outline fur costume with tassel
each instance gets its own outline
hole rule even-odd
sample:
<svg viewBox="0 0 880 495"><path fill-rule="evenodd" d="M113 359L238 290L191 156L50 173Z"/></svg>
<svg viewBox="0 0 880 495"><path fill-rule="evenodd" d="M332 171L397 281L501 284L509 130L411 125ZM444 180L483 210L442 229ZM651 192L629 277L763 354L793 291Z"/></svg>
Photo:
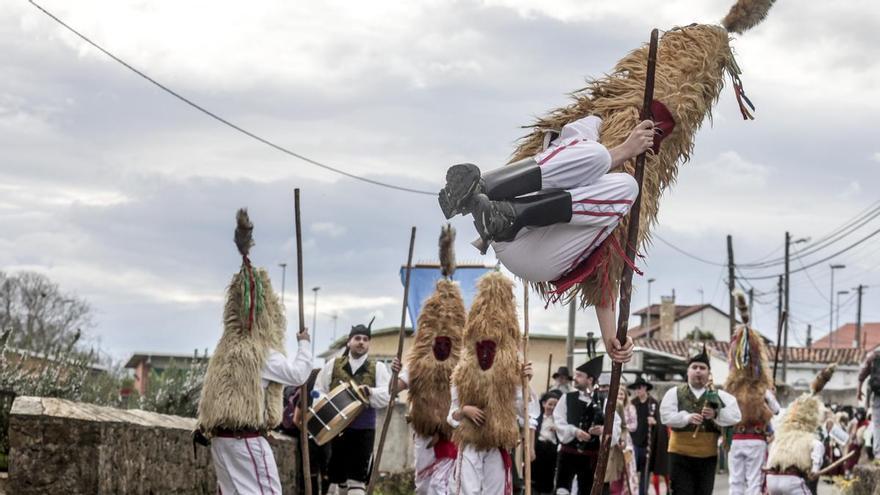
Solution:
<svg viewBox="0 0 880 495"><path fill-rule="evenodd" d="M730 371L724 387L726 391L736 397L743 419L734 429L758 425L763 429L774 415L766 403L765 395L767 390L773 390L774 386L768 365L767 349L763 339L758 332L750 328L750 317L745 295L742 291L734 291L736 302L743 324L738 326L730 342L728 361L730 365Z"/></svg>
<svg viewBox="0 0 880 495"><path fill-rule="evenodd" d="M450 279L444 278L437 281L434 293L425 301L418 319L418 328L413 346L409 352L406 365L410 378L408 400L411 425L416 433L429 438L438 432L445 440L451 438L452 430L446 419L450 406L450 377L459 360L466 317L465 307L458 285ZM448 225L440 236L441 267L444 277L450 277L454 271L454 257L452 250L454 230ZM448 339L448 347L446 355L435 353L435 343Z"/></svg>
<svg viewBox="0 0 880 495"><path fill-rule="evenodd" d="M264 269L251 267L247 255L253 243L251 233L253 228L245 209L238 211L235 241L243 258L242 269L233 276L227 289L223 318L224 326L223 333L208 364L198 408L198 424L208 437L217 428L232 430L247 429L266 431L275 427L281 422L283 385L271 382L265 392L261 384L261 372L271 349L286 355L284 336L286 320L278 297L272 288L268 273Z"/></svg>
<svg viewBox="0 0 880 495"><path fill-rule="evenodd" d="M810 472L812 465L810 454L817 430L824 415L824 407L819 394L830 379L837 365L832 364L821 372L812 383L812 393L802 395L789 406L781 425L770 448L767 463L768 469L783 471L789 468L794 468L806 473Z"/></svg>
<svg viewBox="0 0 880 495"><path fill-rule="evenodd" d="M453 441L462 447L470 445L479 450L502 448L510 450L516 446L519 436L515 406L517 388L522 383L518 350L520 332L512 281L499 272L492 272L480 278L477 285L478 291L468 315L463 346L460 359L452 375L453 383L457 388L460 404L476 406L485 412L485 423L480 427L466 419L454 430ZM491 367L485 370L481 367L477 349L478 345L487 341L494 342L495 350Z"/></svg>
<svg viewBox="0 0 880 495"><path fill-rule="evenodd" d="M722 25L692 25L674 28L665 32L659 41L656 69L654 97L668 108L676 124L674 130L665 138L658 154L647 154L642 190L640 229L637 248L640 252L650 241L650 232L657 219L660 197L676 180L680 166L688 161L693 151L695 135L707 118L711 120L713 105L720 96L726 74L731 77L743 117L752 118L746 105L751 106L742 89L738 68L730 44L730 32L740 33L756 25L764 18L773 2L768 0L739 0L724 20ZM572 104L552 111L531 126L533 131L522 139L514 153L511 162L533 156L543 150L545 131L560 131L564 125L592 114L603 119L599 142L610 149L623 143L638 122L645 85L648 49L646 45L629 53L604 77L588 81L586 88L574 92ZM565 302L575 299L583 306L599 305L616 291L624 260L617 254L608 241L598 249L599 262L586 279L563 294L557 294ZM613 234L619 246L626 246L627 218L621 221ZM549 300L555 300L553 284L539 283L534 287ZM617 172L634 173L634 160L629 160Z"/></svg>

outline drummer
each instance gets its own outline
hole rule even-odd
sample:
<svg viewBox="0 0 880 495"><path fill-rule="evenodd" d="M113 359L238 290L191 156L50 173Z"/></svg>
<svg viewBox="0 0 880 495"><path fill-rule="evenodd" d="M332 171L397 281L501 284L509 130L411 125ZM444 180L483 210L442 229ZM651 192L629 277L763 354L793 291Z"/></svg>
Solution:
<svg viewBox="0 0 880 495"><path fill-rule="evenodd" d="M330 482L337 485L343 490L347 489L348 495L364 495L369 476L370 461L374 443L376 423L376 410L387 406L390 399L389 387L390 373L384 364L368 357L371 335L372 319L367 326L360 324L351 328L345 351L341 356L327 362L317 377L316 390L325 395L341 383L355 382L363 394L368 397L369 407L363 410L342 433L331 441L331 454L329 464L329 472Z"/></svg>

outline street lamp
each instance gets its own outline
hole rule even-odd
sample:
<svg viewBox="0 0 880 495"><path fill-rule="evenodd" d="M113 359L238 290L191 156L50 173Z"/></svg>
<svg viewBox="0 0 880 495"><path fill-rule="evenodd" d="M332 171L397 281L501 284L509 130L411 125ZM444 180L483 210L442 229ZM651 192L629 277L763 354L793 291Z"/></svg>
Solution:
<svg viewBox="0 0 880 495"><path fill-rule="evenodd" d="M651 301L651 284L657 280L654 278L649 278L647 281L647 287L648 305L647 312L646 329L651 327L651 314L652 310ZM651 338L651 334L647 334L645 338Z"/></svg>
<svg viewBox="0 0 880 495"><path fill-rule="evenodd" d="M311 331L312 356L316 355L315 354L316 328L317 306L318 292L321 288L317 286L312 288L314 295L313 318L313 323Z"/></svg>
<svg viewBox="0 0 880 495"><path fill-rule="evenodd" d="M840 305L840 296L843 295L849 294L849 290L842 290L835 293L837 294L836 303L836 316L835 327L839 328Z"/></svg>
<svg viewBox="0 0 880 495"><path fill-rule="evenodd" d="M285 289L286 273L286 269L287 263L279 263L279 265L282 269L282 278L281 299L282 307L284 307L284 297Z"/></svg>
<svg viewBox="0 0 880 495"><path fill-rule="evenodd" d="M833 326L834 320L833 318L834 314L834 308L833 304L834 300L834 276L835 270L840 269L844 269L846 265L840 264L830 264L831 276L831 284L829 302L830 309L829 316L829 348L834 349L834 330Z"/></svg>

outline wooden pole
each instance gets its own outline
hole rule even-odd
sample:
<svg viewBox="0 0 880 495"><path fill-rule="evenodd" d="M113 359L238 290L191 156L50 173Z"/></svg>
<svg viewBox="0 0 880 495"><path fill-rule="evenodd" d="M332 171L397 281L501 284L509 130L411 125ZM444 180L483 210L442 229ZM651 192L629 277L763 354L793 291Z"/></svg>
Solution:
<svg viewBox="0 0 880 495"><path fill-rule="evenodd" d="M523 440L523 460L524 482L524 494L531 495L531 438L529 426L529 417L528 408L531 396L529 384L529 378L524 375L522 377L522 402L523 424L522 430ZM524 308L523 312L524 318L524 327L522 344L523 360L523 364L529 362L528 354L529 334L529 287L527 282L524 282L524 296L523 300Z"/></svg>
<svg viewBox="0 0 880 495"><path fill-rule="evenodd" d="M654 426L649 424L648 428L646 453L642 479L639 483L643 483L646 488L645 493L647 493L647 489L650 477L650 461L652 452L653 436L653 430ZM655 418L656 410L656 402L650 402L649 407L649 412L648 417Z"/></svg>
<svg viewBox="0 0 880 495"><path fill-rule="evenodd" d="M550 383L551 379L552 371L553 353L549 353L547 372L546 384L545 388L545 392L550 390Z"/></svg>
<svg viewBox="0 0 880 495"><path fill-rule="evenodd" d="M312 494L308 433L306 419L308 408L308 383L304 383L300 389L300 415L301 419L300 430L300 443L302 463L302 469L304 484L304 493L308 495ZM300 198L300 188L295 188L295 229L297 248L298 317L299 331L302 332L305 328L303 281L303 266ZM302 340L297 345L305 345ZM310 338L315 339L314 334Z"/></svg>
<svg viewBox="0 0 880 495"><path fill-rule="evenodd" d="M392 371L389 387L390 398L387 406L379 442L372 466L370 478L366 493L366 495L372 495L379 473L379 468L386 439L393 411L395 401L399 391L397 386L398 378L398 372ZM407 261L405 275L403 300L401 321L399 331L398 345L396 354L398 361L402 361L402 356L405 332L405 327L408 304L408 295L409 291L413 252L416 233L416 227L412 227Z"/></svg>
<svg viewBox="0 0 880 495"><path fill-rule="evenodd" d="M611 379L605 409L604 425L591 493L598 494L602 493L611 443L611 438L622 369L622 363L614 362L612 366ZM626 257L635 260L638 240L642 196L641 191L643 183L646 154L642 153L637 157L634 176L640 190L629 216L629 227L626 245ZM617 339L623 346L626 341L631 299L633 272L628 263L624 263L620 288L620 302L618 318ZM647 66L644 98L640 116L642 120L652 118L650 107L653 100L654 82L658 41L658 29L652 29L650 39Z"/></svg>

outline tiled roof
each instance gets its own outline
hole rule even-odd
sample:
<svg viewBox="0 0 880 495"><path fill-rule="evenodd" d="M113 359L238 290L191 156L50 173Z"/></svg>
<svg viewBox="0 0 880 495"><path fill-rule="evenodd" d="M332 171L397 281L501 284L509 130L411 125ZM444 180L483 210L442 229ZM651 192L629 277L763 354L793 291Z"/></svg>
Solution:
<svg viewBox="0 0 880 495"><path fill-rule="evenodd" d="M849 348L841 349L789 347L789 362L804 362L827 363L836 362L841 365L859 365L863 359L866 351L862 349ZM702 342L687 341L681 340L677 341L650 339L635 339L635 346L678 356L687 359L696 345L702 345ZM730 346L728 341L720 342L711 341L706 343L709 350L719 357L726 358ZM770 357L774 356L777 347L768 344L768 349Z"/></svg>
<svg viewBox="0 0 880 495"><path fill-rule="evenodd" d="M880 322L862 323L861 338L858 347L869 350L876 348L880 343ZM853 323L848 323L833 331L833 346L835 349L852 348L855 337L856 325ZM813 348L827 348L832 347L832 340L828 334L813 343Z"/></svg>

